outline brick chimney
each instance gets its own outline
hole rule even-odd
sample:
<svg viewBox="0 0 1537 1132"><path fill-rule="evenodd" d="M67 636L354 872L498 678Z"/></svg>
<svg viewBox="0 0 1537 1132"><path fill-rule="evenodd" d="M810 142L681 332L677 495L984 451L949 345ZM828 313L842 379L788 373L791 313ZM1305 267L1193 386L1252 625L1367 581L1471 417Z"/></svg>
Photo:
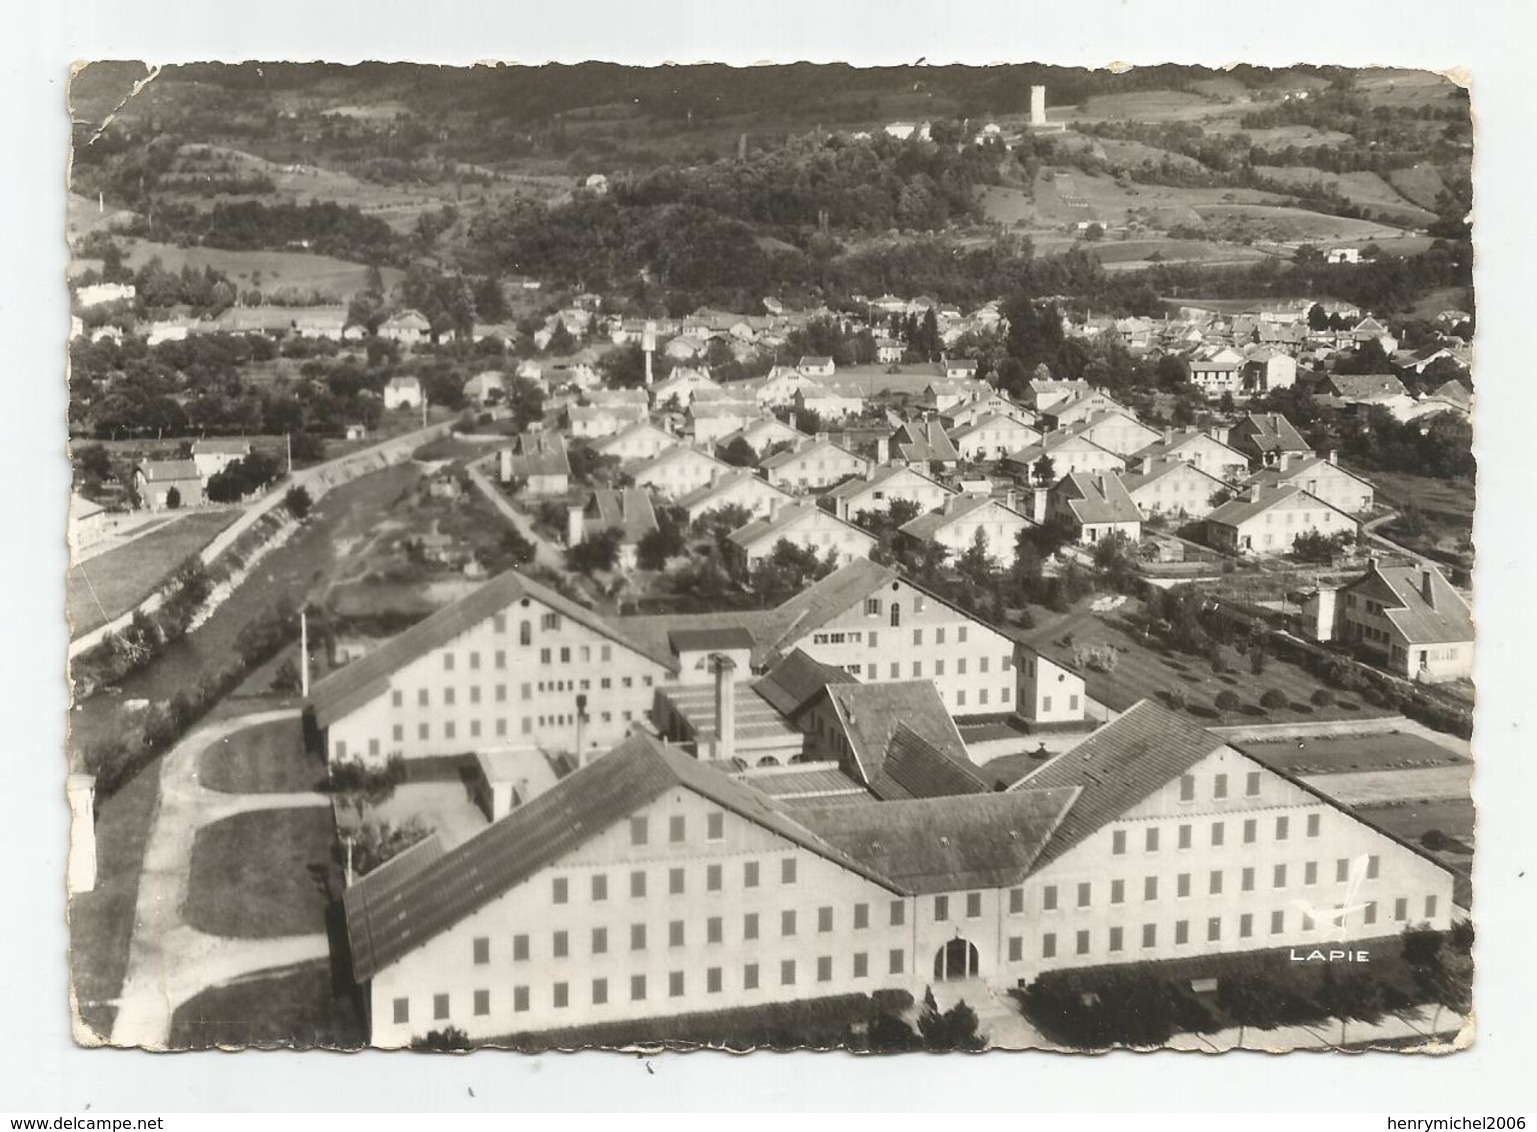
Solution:
<svg viewBox="0 0 1537 1132"><path fill-rule="evenodd" d="M1332 465L1337 465L1338 461L1338 454L1337 450L1332 448L1328 451L1327 456L1328 462Z"/></svg>
<svg viewBox="0 0 1537 1132"><path fill-rule="evenodd" d="M735 662L727 655L716 655L712 659L715 675L715 727L716 735L714 755L716 760L729 761L735 757L735 723L734 678Z"/></svg>
<svg viewBox="0 0 1537 1132"><path fill-rule="evenodd" d="M585 531L584 514L584 508L577 504L571 504L567 510L567 546L576 546L582 543Z"/></svg>
<svg viewBox="0 0 1537 1132"><path fill-rule="evenodd" d="M890 441L888 436L880 436L876 443L876 463L883 466L889 462L890 458Z"/></svg>
<svg viewBox="0 0 1537 1132"><path fill-rule="evenodd" d="M1046 517L1049 489L1042 487L1037 487L1032 490L1029 518L1034 522L1040 524L1045 523Z"/></svg>
<svg viewBox="0 0 1537 1132"><path fill-rule="evenodd" d="M782 496L776 493L770 497L768 504L768 516L771 521L776 518L783 500Z"/></svg>
<svg viewBox="0 0 1537 1132"><path fill-rule="evenodd" d="M1436 604L1432 570L1428 567L1423 567L1421 573L1421 592L1423 599L1427 605L1435 610Z"/></svg>
<svg viewBox="0 0 1537 1132"><path fill-rule="evenodd" d="M1017 510L1018 495L1016 490L1011 488L1006 491L1005 496L1005 506L1011 510Z"/></svg>

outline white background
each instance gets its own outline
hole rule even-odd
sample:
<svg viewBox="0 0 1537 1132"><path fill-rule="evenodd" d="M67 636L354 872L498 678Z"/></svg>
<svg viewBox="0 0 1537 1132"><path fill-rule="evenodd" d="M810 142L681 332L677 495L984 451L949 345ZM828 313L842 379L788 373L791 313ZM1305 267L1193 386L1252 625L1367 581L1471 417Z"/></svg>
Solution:
<svg viewBox="0 0 1537 1132"><path fill-rule="evenodd" d="M1094 1110L1510 1111L1532 1107L1533 977L1533 749L1533 600L1526 569L1532 551L1536 289L1533 285L1532 71L1520 52L1532 44L1533 10L1524 0L1236 3L858 3L763 0L757 3L546 4L290 0L8 4L0 125L6 134L0 297L0 468L6 509L0 516L0 695L7 727L0 745L0 925L0 1111L483 1110L552 1108L824 1108ZM491 1052L456 1059L409 1054L174 1054L76 1050L69 1039L63 885L67 811L63 795L65 500L63 344L68 333L63 232L67 69L71 59L417 61L793 62L909 63L1028 61L1094 66L1113 62L1386 64L1470 70L1477 123L1478 455L1482 467L1477 528L1478 685L1478 1044L1455 1057L1121 1054L1092 1058L1040 1054L856 1059L842 1055L670 1056L647 1061L605 1054L528 1058Z"/></svg>

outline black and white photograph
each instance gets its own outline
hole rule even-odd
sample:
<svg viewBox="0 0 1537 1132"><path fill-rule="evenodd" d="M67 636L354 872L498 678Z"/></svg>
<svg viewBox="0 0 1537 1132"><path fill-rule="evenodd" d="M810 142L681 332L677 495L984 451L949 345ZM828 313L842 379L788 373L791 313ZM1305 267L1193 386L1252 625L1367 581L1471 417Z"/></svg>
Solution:
<svg viewBox="0 0 1537 1132"><path fill-rule="evenodd" d="M1465 74L1331 64L1327 37L1297 66L796 63L666 65L80 61L68 77L68 268L68 739L58 776L72 815L67 867L70 1019L78 1045L166 1050L844 1050L854 1054L1313 1051L1461 1056L1475 1042L1474 437L1478 381L1473 232L1474 105Z"/></svg>

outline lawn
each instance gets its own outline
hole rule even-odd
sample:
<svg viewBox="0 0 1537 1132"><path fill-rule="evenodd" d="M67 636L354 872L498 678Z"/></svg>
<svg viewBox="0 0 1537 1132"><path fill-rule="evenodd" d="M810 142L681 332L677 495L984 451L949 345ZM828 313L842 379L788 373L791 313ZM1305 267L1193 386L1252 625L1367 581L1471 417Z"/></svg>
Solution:
<svg viewBox="0 0 1537 1132"><path fill-rule="evenodd" d="M1357 807L1355 811L1361 818L1425 849L1455 873L1453 898L1460 907L1472 908L1472 871L1476 816L1474 803L1471 798L1408 802L1390 805ZM1448 839L1432 850L1423 840L1430 831L1438 831Z"/></svg>
<svg viewBox="0 0 1537 1132"><path fill-rule="evenodd" d="M1376 488L1379 502L1398 510L1413 505L1423 521L1422 529L1406 530L1402 517L1385 524L1377 530L1383 536L1434 558L1454 562L1470 570L1473 563L1472 536L1476 491L1472 482L1450 481L1404 473L1374 472L1367 473Z"/></svg>
<svg viewBox="0 0 1537 1132"><path fill-rule="evenodd" d="M72 567L67 577L67 605L74 636L81 636L137 606L189 557L203 549L241 514L239 508L192 512L133 541Z"/></svg>
<svg viewBox="0 0 1537 1132"><path fill-rule="evenodd" d="M317 961L261 974L201 992L175 1009L167 1045L174 1049L201 1049L258 1046L355 1050L367 1045L367 1026L356 990L339 985L329 962Z"/></svg>
<svg viewBox="0 0 1537 1132"><path fill-rule="evenodd" d="M98 799L96 828L97 882L93 891L74 895L69 902L70 964L72 981L81 1020L105 1040L110 1034L117 1010L113 1002L120 994L129 956L143 855L159 799L159 764L158 760L111 796Z"/></svg>
<svg viewBox="0 0 1537 1132"><path fill-rule="evenodd" d="M1146 641L1118 615L1101 616L1088 611L1086 604L1052 621L1043 621L1025 637L1026 643L1071 660L1079 647L1109 647L1115 656L1113 671L1085 670L1088 695L1119 712L1144 698L1162 698L1171 693L1185 697L1189 716L1203 726L1229 726L1378 717L1392 713L1366 705L1357 697L1347 697L1325 708L1313 706L1311 696L1324 684L1301 667L1271 656L1262 675L1251 675L1247 660L1230 649L1225 650L1231 670L1218 675L1206 659L1161 649L1156 641ZM1265 711L1257 702L1268 689L1281 690L1288 705ZM1232 691L1240 698L1240 707L1230 711L1217 711L1214 699L1224 691ZM1123 612L1135 609L1135 603L1128 603Z"/></svg>
<svg viewBox="0 0 1537 1132"><path fill-rule="evenodd" d="M1348 736L1311 738L1272 743L1245 743L1243 749L1265 764L1294 774L1307 775L1463 765L1469 761L1451 750L1413 733L1391 732Z"/></svg>
<svg viewBox="0 0 1537 1132"><path fill-rule="evenodd" d="M203 826L195 835L184 918L195 929L218 935L249 938L264 938L326 931L327 909L340 886L333 850L336 838L332 809L328 806L249 811Z"/></svg>
<svg viewBox="0 0 1537 1132"><path fill-rule="evenodd" d="M285 287L329 293L336 302L344 302L367 284L368 265L301 251L237 250L197 246L183 247L136 239L125 242L125 263L135 271L157 256L168 271L179 272L186 265L198 270L208 267L225 274L242 289L254 286L259 278L261 288L268 291ZM401 269L386 267L380 270L387 289L399 282L405 274Z"/></svg>
<svg viewBox="0 0 1537 1132"><path fill-rule="evenodd" d="M265 723L232 734L216 746L205 749L200 755L198 773L200 784L209 789L232 793L287 793L313 791L325 781L325 769L304 747L301 722L296 718Z"/></svg>

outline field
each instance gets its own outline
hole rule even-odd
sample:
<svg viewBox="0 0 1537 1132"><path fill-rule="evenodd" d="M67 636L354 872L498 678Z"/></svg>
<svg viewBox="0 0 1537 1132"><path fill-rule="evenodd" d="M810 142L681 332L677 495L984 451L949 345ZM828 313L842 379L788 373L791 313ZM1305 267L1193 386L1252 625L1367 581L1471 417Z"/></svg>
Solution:
<svg viewBox="0 0 1537 1132"><path fill-rule="evenodd" d="M153 592L187 558L200 551L240 515L239 509L188 512L184 516L120 547L73 566L68 574L66 594L72 637L83 635L133 608Z"/></svg>
<svg viewBox="0 0 1537 1132"><path fill-rule="evenodd" d="M1417 165L1410 168L1394 170L1387 175L1387 180L1400 195L1414 204L1426 209L1432 209L1436 206L1438 194L1444 190L1445 184L1438 171L1431 165Z"/></svg>
<svg viewBox="0 0 1537 1132"><path fill-rule="evenodd" d="M1202 222L1217 233L1285 243L1327 240L1373 240L1400 234L1400 229L1369 221L1333 216L1298 208L1241 204L1214 204L1194 206Z"/></svg>
<svg viewBox="0 0 1537 1132"><path fill-rule="evenodd" d="M327 962L317 961L262 974L203 991L175 1009L168 1041L169 1048L208 1049L223 1047L272 1046L305 1048L358 1049L367 1045L367 1026L358 990L345 986Z"/></svg>
<svg viewBox="0 0 1537 1132"><path fill-rule="evenodd" d="M319 761L305 751L301 723L296 718L268 723L233 733L217 746L205 749L199 756L198 780L206 789L234 793L294 793L316 790L325 780L325 772Z"/></svg>
<svg viewBox="0 0 1537 1132"><path fill-rule="evenodd" d="M1390 714L1349 696L1325 708L1312 705L1311 697L1323 684L1304 669L1271 657L1262 676L1251 675L1246 661L1229 651L1228 664L1238 670L1217 674L1205 658L1162 652L1156 642L1144 642L1138 632L1116 618L1094 614L1084 605L1053 620L1040 619L1038 627L1025 635L1026 642L1052 655L1066 655L1081 647L1109 647L1115 656L1113 671L1086 670L1087 694L1114 710L1122 711L1143 698L1161 698L1172 693L1186 698L1186 713L1205 726L1369 718ZM1288 705L1268 710L1257 705L1258 698L1269 688L1283 692ZM1224 690L1237 694L1241 706L1229 711L1217 710L1214 700Z"/></svg>
<svg viewBox="0 0 1537 1132"><path fill-rule="evenodd" d="M329 804L302 808L246 811L201 827L196 834L190 861L185 918L190 927L216 935L249 938L264 938L324 932L337 868L332 852L336 839L334 818Z"/></svg>
<svg viewBox="0 0 1537 1132"><path fill-rule="evenodd" d="M1469 567L1473 559L1472 537L1476 492L1471 484L1451 482L1403 473L1371 472L1370 476L1376 488L1378 501L1397 510L1413 505L1423 519L1424 531L1412 532L1404 529L1401 519L1385 524L1378 530L1383 536L1437 558L1448 559Z"/></svg>
<svg viewBox="0 0 1537 1132"><path fill-rule="evenodd" d="M288 286L303 291L316 290L333 295L338 302L343 302L366 285L368 266L327 256L295 251L242 251L203 247L181 247L137 239L123 241L127 265L136 270L157 256L168 271L178 272L188 264L197 270L207 266L224 273L243 288L256 287L269 291ZM395 285L405 274L397 268L382 268L381 273L387 288Z"/></svg>
<svg viewBox="0 0 1537 1132"><path fill-rule="evenodd" d="M1413 733L1397 731L1337 737L1313 738L1272 743L1245 743L1244 750L1267 765L1296 774L1311 775L1465 765L1469 760L1444 747Z"/></svg>
<svg viewBox="0 0 1537 1132"><path fill-rule="evenodd" d="M1355 203L1417 225L1424 225L1436 219L1433 213L1407 200L1386 180L1372 172L1336 174L1305 166L1263 166L1258 169L1265 177L1300 187L1325 186Z"/></svg>

